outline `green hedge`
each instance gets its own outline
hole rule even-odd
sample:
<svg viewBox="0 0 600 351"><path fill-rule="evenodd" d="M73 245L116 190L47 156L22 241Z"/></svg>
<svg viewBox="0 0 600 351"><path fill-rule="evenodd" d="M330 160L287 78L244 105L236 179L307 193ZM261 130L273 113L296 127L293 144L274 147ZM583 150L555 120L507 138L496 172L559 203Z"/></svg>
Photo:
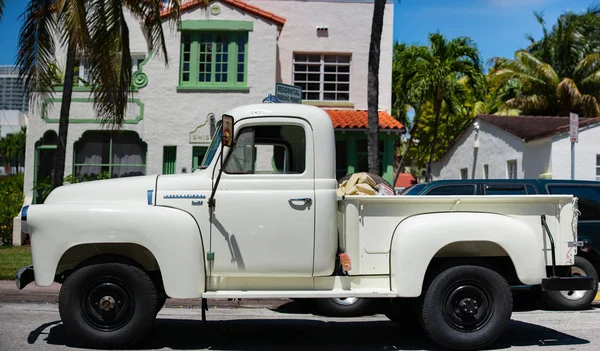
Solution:
<svg viewBox="0 0 600 351"><path fill-rule="evenodd" d="M3 245L12 245L13 219L19 212L23 204L23 186L24 178L23 174L18 174L3 179L0 183L0 243Z"/></svg>

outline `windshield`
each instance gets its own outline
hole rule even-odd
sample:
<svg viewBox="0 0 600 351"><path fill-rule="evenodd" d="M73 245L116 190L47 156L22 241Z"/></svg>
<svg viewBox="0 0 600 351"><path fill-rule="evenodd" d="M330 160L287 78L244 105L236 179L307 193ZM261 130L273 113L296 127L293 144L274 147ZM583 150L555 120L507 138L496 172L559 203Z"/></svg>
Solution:
<svg viewBox="0 0 600 351"><path fill-rule="evenodd" d="M201 169L205 169L209 166L213 159L215 155L221 140L221 136L222 132L221 122L219 120L218 126L208 150L199 168Z"/></svg>

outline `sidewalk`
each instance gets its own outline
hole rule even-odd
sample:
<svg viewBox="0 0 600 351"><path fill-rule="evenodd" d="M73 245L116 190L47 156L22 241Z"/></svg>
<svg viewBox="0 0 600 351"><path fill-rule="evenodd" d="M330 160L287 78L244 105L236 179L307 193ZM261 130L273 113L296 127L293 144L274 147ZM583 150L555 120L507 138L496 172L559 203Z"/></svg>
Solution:
<svg viewBox="0 0 600 351"><path fill-rule="evenodd" d="M33 302L58 303L58 295L61 285L57 283L53 283L50 287L38 287L33 282L22 290L18 290L14 281L0 281L0 302ZM207 301L209 308L215 307L222 308L276 308L291 301L288 299L236 299L232 300L224 299L211 299ZM169 307L190 308L201 308L201 299L167 299L165 306Z"/></svg>

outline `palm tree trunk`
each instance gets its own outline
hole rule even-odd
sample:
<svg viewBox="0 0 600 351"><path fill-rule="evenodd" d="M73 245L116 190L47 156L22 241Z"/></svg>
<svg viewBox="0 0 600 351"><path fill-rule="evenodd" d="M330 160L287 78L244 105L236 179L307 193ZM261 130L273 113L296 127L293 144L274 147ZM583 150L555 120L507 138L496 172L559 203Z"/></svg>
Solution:
<svg viewBox="0 0 600 351"><path fill-rule="evenodd" d="M433 131L433 138L427 170L426 177L426 181L431 181L431 169L432 163L434 156L436 147L438 130L440 120L441 106L441 100L437 99L434 104L435 120Z"/></svg>
<svg viewBox="0 0 600 351"><path fill-rule="evenodd" d="M74 44L70 43L67 52L65 74L62 98L59 122L59 128L57 146L54 168L53 183L53 189L58 187L63 184L66 154L66 146L68 130L70 109L73 89L75 58L75 48Z"/></svg>
<svg viewBox="0 0 600 351"><path fill-rule="evenodd" d="M380 46L386 0L375 0L372 24L368 64L368 125L367 138L368 166L369 172L374 174L381 175L381 169L379 166L379 145L378 138L379 134L378 113L379 74L380 56Z"/></svg>
<svg viewBox="0 0 600 351"><path fill-rule="evenodd" d="M417 131L418 126L419 116L418 114L415 114L415 119L413 123L413 125L410 131L410 136L408 141L407 146L402 155L401 158L398 163L397 168L396 175L394 179L392 186L393 184L394 188L397 181L402 170L403 165L407 155L413 142L413 140Z"/></svg>

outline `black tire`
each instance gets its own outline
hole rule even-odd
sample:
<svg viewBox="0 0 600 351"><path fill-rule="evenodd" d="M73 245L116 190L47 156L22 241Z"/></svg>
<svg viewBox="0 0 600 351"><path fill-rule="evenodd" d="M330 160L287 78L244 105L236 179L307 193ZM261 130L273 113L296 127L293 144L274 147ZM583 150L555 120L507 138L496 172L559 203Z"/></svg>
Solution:
<svg viewBox="0 0 600 351"><path fill-rule="evenodd" d="M333 317L353 317L369 315L375 313L375 300L359 298L323 298L323 299L314 299L314 305L317 313Z"/></svg>
<svg viewBox="0 0 600 351"><path fill-rule="evenodd" d="M156 317L157 297L157 291L150 277L142 270L131 265L120 263L101 263L83 267L77 270L67 278L61 288L59 295L59 312L64 325L72 337L81 344L95 348L125 348L135 345L148 333Z"/></svg>
<svg viewBox="0 0 600 351"><path fill-rule="evenodd" d="M560 310L581 310L590 308L591 304L594 300L598 291L598 276L594 266L586 259L580 256L575 256L574 264L571 269L574 276L593 276L595 289L586 291L546 291L542 293L544 301L551 309Z"/></svg>
<svg viewBox="0 0 600 351"><path fill-rule="evenodd" d="M508 284L502 276L490 269L478 266L464 265L450 268L440 273L431 283L425 292L421 307L419 318L424 331L432 340L445 348L461 350L467 350L485 348L493 344L504 332L509 322L512 312L512 295Z"/></svg>
<svg viewBox="0 0 600 351"><path fill-rule="evenodd" d="M417 309L414 307L417 305L415 299L410 299L394 298L389 300L389 302L382 307L384 315L389 319L404 328L419 328L419 321L417 313Z"/></svg>

